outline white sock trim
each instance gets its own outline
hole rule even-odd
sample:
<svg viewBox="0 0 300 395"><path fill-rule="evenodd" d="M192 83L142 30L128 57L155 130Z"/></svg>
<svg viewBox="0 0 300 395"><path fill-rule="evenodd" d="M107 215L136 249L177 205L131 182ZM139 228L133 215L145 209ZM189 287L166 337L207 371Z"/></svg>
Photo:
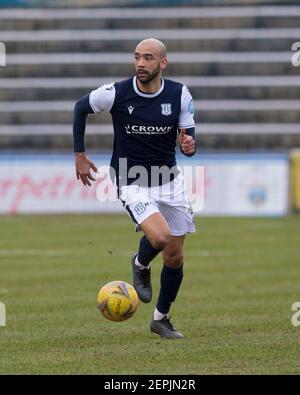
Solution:
<svg viewBox="0 0 300 395"><path fill-rule="evenodd" d="M167 314L160 313L157 309L156 307L155 309L153 319L156 320L162 320L165 316L166 318Z"/></svg>
<svg viewBox="0 0 300 395"><path fill-rule="evenodd" d="M151 264L150 262L148 266L146 266L141 264L138 260L138 254L135 259L135 265L139 267L139 268L143 270L146 269L150 269Z"/></svg>

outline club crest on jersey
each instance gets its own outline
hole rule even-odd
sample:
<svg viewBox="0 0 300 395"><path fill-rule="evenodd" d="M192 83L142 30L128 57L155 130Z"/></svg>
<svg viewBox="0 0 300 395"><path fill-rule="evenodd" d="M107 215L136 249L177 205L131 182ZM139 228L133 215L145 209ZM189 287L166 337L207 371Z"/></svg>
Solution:
<svg viewBox="0 0 300 395"><path fill-rule="evenodd" d="M165 103L161 104L161 111L162 115L168 116L172 114L172 112L171 103Z"/></svg>

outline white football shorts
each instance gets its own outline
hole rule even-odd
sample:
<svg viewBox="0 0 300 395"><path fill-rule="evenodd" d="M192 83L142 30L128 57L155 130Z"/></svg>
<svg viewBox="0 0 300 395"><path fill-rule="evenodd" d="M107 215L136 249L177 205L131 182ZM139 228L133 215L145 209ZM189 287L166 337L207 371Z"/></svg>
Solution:
<svg viewBox="0 0 300 395"><path fill-rule="evenodd" d="M188 233L195 233L194 214L189 200L186 191L184 179L181 172L174 180L164 185L152 187L146 187L134 184L120 187L120 198L129 215L136 225L136 231L140 230L139 225L146 219L153 214L158 212L162 214L166 220L171 230L171 235L176 236L182 236Z"/></svg>

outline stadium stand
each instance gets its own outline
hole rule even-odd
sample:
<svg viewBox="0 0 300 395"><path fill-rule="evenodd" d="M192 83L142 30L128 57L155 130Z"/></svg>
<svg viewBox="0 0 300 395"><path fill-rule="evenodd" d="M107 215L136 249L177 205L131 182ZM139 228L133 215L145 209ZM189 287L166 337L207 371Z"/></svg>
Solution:
<svg viewBox="0 0 300 395"><path fill-rule="evenodd" d="M147 37L155 37L164 41L168 48L170 62L166 76L183 82L188 85L195 99L197 130L197 137L202 147L207 149L290 148L300 144L300 90L299 68L292 65L292 44L300 40L300 6L254 5L227 7L97 8L0 9L0 41L5 42L7 53L7 66L0 69L0 149L29 149L62 150L71 148L71 132L72 112L75 100L99 85L129 76L133 73L133 50L137 42ZM112 131L109 114L90 118L87 145L96 149L109 149L112 143Z"/></svg>

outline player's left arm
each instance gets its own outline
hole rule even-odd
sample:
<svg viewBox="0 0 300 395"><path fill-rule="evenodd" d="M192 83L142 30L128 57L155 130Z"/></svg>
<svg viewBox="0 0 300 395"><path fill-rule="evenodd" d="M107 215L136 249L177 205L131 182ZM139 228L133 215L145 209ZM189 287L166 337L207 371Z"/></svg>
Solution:
<svg viewBox="0 0 300 395"><path fill-rule="evenodd" d="M187 156L193 156L196 152L195 130L195 129L194 127L192 128L185 129L180 127L179 132L180 130L179 137L180 149L183 154Z"/></svg>
<svg viewBox="0 0 300 395"><path fill-rule="evenodd" d="M178 130L179 128L179 139L180 149L183 154L187 156L192 156L196 153L197 145L196 147L195 133L194 110L193 101L192 97L187 87L184 85L182 89L181 104L181 109L179 117Z"/></svg>

